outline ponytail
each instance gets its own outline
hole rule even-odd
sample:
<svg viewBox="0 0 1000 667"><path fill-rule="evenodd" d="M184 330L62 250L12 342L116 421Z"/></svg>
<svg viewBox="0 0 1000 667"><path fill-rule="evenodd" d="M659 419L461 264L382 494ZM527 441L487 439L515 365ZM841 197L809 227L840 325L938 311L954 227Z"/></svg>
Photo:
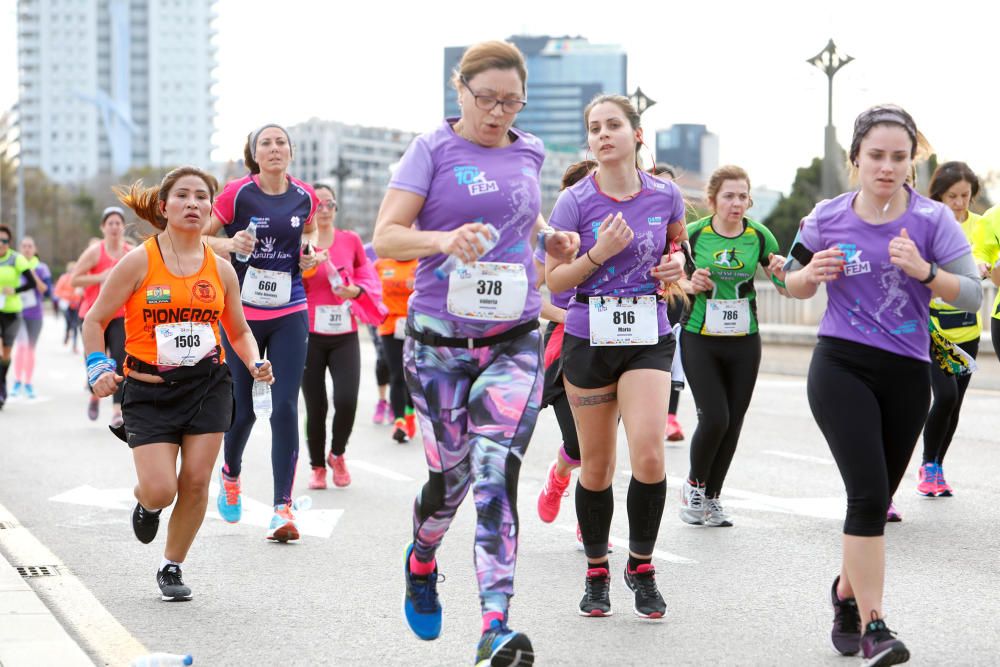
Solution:
<svg viewBox="0 0 1000 667"><path fill-rule="evenodd" d="M159 205L160 199L160 186L144 188L141 178L133 183L127 189L119 186L113 189L120 202L130 208L140 218L147 221L157 229L163 231L166 227L167 221L160 211Z"/></svg>

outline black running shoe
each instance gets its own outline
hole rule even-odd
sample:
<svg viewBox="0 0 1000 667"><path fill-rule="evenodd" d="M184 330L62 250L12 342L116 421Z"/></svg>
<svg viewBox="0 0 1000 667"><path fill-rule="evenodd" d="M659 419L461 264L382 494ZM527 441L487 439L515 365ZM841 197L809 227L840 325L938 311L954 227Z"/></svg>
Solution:
<svg viewBox="0 0 1000 667"><path fill-rule="evenodd" d="M895 638L895 633L891 632L882 619L874 618L876 612L872 612L873 618L867 625L861 641L861 648L865 661L861 667L879 667L904 663L909 660L910 654L903 642Z"/></svg>
<svg viewBox="0 0 1000 667"><path fill-rule="evenodd" d="M138 540L145 544L152 542L157 533L162 510L152 511L146 510L138 501L132 513L132 526L135 534Z"/></svg>
<svg viewBox="0 0 1000 667"><path fill-rule="evenodd" d="M609 592L610 586L610 578L608 570L604 567L595 567L587 570L584 596L581 600L579 614L583 616L598 617L612 616Z"/></svg>
<svg viewBox="0 0 1000 667"><path fill-rule="evenodd" d="M850 656L857 654L860 649L861 637L861 621L856 599L852 597L841 600L836 592L840 577L839 576L834 580L831 590L831 600L834 611L834 619L831 634L831 640L835 651L841 655Z"/></svg>
<svg viewBox="0 0 1000 667"><path fill-rule="evenodd" d="M641 564L633 573L626 567L624 578L627 585L635 594L634 613L640 617L650 619L660 619L665 615L666 605L655 583L655 568L650 564Z"/></svg>
<svg viewBox="0 0 1000 667"><path fill-rule="evenodd" d="M157 572L157 582L161 592L161 599L164 601L183 601L192 599L192 593L190 588L183 584L181 568L175 564L169 564Z"/></svg>
<svg viewBox="0 0 1000 667"><path fill-rule="evenodd" d="M523 633L512 631L499 621L495 620L491 623L490 629L483 633L477 648L475 667L530 667L534 662L534 652L530 640Z"/></svg>

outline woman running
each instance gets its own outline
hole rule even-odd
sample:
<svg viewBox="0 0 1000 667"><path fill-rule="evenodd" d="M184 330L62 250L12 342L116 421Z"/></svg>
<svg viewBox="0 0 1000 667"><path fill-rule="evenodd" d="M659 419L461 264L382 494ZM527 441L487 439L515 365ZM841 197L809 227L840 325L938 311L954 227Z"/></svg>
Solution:
<svg viewBox="0 0 1000 667"><path fill-rule="evenodd" d="M44 318L43 295L52 292L52 278L50 268L38 258L34 239L26 236L20 243L20 254L29 260L29 265L37 276L45 283L46 290L38 290L31 275L22 275L21 284L17 290L21 294L22 310L22 324L15 343L13 362L15 382L11 396L18 396L22 390L28 399L35 398L33 384L36 356L36 349Z"/></svg>
<svg viewBox="0 0 1000 667"><path fill-rule="evenodd" d="M508 629L519 530L515 501L519 469L536 421L541 394L538 322L541 298L535 284L531 244L540 242L559 257L570 257L578 244L567 235L548 233L540 216L540 171L545 152L539 139L512 127L524 104L526 75L523 54L508 42L485 42L467 48L453 78L462 117L446 119L438 129L418 137L409 147L392 178L376 224L374 243L378 255L404 261L419 258L404 351L407 383L416 408L430 476L414 503L413 542L405 552L405 615L412 630L422 639L435 639L441 630L441 610L436 589L438 577L435 554L458 508L471 486L478 515L474 550L483 622L475 660L477 665L531 664L534 655L531 643L525 634Z"/></svg>
<svg viewBox="0 0 1000 667"><path fill-rule="evenodd" d="M0 223L0 410L7 400L7 374L11 361L12 351L21 323L22 300L20 289L23 284L22 276L27 273L31 278L36 289L43 294L47 289L46 284L35 274L28 259L12 249L13 231L7 226Z"/></svg>
<svg viewBox="0 0 1000 667"><path fill-rule="evenodd" d="M404 261L388 258L378 258L374 264L381 281L383 301L389 311L388 316L377 329L379 344L389 376L390 389L389 394L393 427L392 439L401 444L407 442L414 437L416 430L415 408L406 381L403 357L408 304L409 299L414 290L418 259Z"/></svg>
<svg viewBox="0 0 1000 667"><path fill-rule="evenodd" d="M71 285L72 272L77 262L71 260L67 265L66 270L57 280L54 291L55 295L59 302L59 307L65 319L64 346L72 344L72 351L74 355L78 352L78 340L80 324L79 309L83 293L82 288L76 288Z"/></svg>
<svg viewBox="0 0 1000 667"><path fill-rule="evenodd" d="M956 430L964 397L972 374L956 375L946 372L937 364L931 364L931 382L933 398L923 431L924 442L922 464L918 474L917 493L927 497L948 497L953 495L953 490L944 478L943 462ZM970 243L980 236L980 216L970 211L969 204L978 196L980 184L974 172L964 162L945 162L934 171L929 187L929 198L943 203L951 210ZM930 316L932 324L945 338L958 346L974 359L978 354L982 325L979 311L969 312L957 310L936 296L931 302ZM981 275L987 273L983 264L978 268Z"/></svg>
<svg viewBox="0 0 1000 667"><path fill-rule="evenodd" d="M360 237L352 231L335 228L337 206L334 191L330 186L319 184L313 186L319 201L316 212L316 269L305 273L303 282L307 299L309 316L309 337L302 387L306 410L306 435L312 470L309 489L326 489L326 464L330 465L334 486L347 487L351 479L344 456L353 428L357 410L361 365L357 320L352 311L352 301L365 292L376 299L380 298L381 286L365 253ZM332 379L334 415L331 426L331 451L326 455L326 419L328 408L326 385L327 372Z"/></svg>
<svg viewBox="0 0 1000 667"><path fill-rule="evenodd" d="M81 318L85 317L96 300L112 268L134 247L124 239L125 227L125 211L119 207L110 205L102 213L100 227L104 239L88 246L78 259L70 283L75 287L83 287L84 293L79 312ZM121 308L104 328L105 352L122 368L125 352L124 308ZM113 393L113 413L110 425L114 429L122 426L122 386ZM88 406L87 414L90 421L96 421L99 415L100 397L92 393Z"/></svg>
<svg viewBox="0 0 1000 667"><path fill-rule="evenodd" d="M309 328L308 310L301 272L317 266L316 254L301 254L302 235L314 231L313 217L318 201L312 187L286 173L294 152L286 129L270 123L250 133L244 148L244 162L250 174L227 184L215 203L206 239L217 253L230 255L239 280L245 315L260 350L273 363L275 379L272 389L273 410L270 418L274 513L265 538L283 543L300 538L292 507L292 490L299 450L298 397L305 363ZM242 517L241 478L243 453L256 419L252 406L252 375L238 364L232 368L236 414L232 428L225 433L224 464L219 474L218 511L225 521L236 524ZM231 358L234 352L224 336L223 345ZM224 228L227 238L215 237ZM256 233L246 231L253 224Z"/></svg>
<svg viewBox="0 0 1000 667"><path fill-rule="evenodd" d="M689 475L682 487L680 517L685 523L718 527L733 526L720 500L723 484L736 450L745 414L752 398L761 359L761 344L758 327L754 279L759 265L784 295L783 271L784 257L778 255L778 243L769 229L744 216L752 204L749 175L742 168L730 165L719 168L710 176L706 197L713 214L688 225L687 231L695 269L689 281L694 295L690 313L683 327L681 346L683 364L698 413L698 424L691 442Z"/></svg>
<svg viewBox="0 0 1000 667"><path fill-rule="evenodd" d="M995 205L984 213L980 222L980 231L974 242L973 248L975 258L982 268L985 275L995 286L1000 287L1000 205ZM991 340L996 355L1000 360L1000 289L991 307L992 315L990 323L991 329Z"/></svg>
<svg viewBox="0 0 1000 667"><path fill-rule="evenodd" d="M580 440L582 465L576 490L576 508L587 559L585 593L578 610L585 616L610 616L608 541L614 504L612 486L616 457L619 416L627 434L632 473L628 494L629 554L624 576L626 584L634 593L634 612L642 618L662 618L667 608L655 582L655 569L651 562L665 500L666 486L662 440L666 424L666 412L649 407L667 405L674 338L657 290L662 283L672 283L683 277L683 255L667 255L669 241L682 235L685 205L677 186L654 177L638 168L638 153L643 136L638 113L626 97L605 94L594 99L583 111L589 146L599 164L596 172L561 193L549 221L555 229L579 232L584 253L567 265L547 257L546 276L549 289L555 293L576 288L576 296L568 304L562 353L564 382Z"/></svg>
<svg viewBox="0 0 1000 667"><path fill-rule="evenodd" d="M928 147L909 113L896 106L876 106L857 116L849 154L851 172L861 189L819 203L802 222L786 267L786 287L794 298L810 298L825 283L828 300L808 375L807 392L812 413L830 448L847 489L847 514L844 526L842 569L830 590L835 616L831 637L835 649L846 656L862 651L868 665L891 665L909 660L909 650L887 629L882 611L885 564L884 528L890 499L902 478L925 419L930 398L928 302L933 294L961 311L976 311L983 294L967 240L948 207L921 196L905 183L917 151ZM896 302L893 308L883 307L890 298ZM897 285L896 293L886 289L887 284Z"/></svg>
<svg viewBox="0 0 1000 667"><path fill-rule="evenodd" d="M148 544L156 537L162 509L177 501L170 517L164 555L155 575L162 601L191 600L192 591L183 581L181 568L204 518L212 472L224 434L233 419L232 380L220 342L219 322L226 328L231 346L249 374L259 381L272 382L269 362L260 363L257 345L243 315L235 271L202 242L201 229L208 222L217 185L214 178L193 167L182 167L167 173L160 185L143 189L140 181L118 194L122 202L159 231L115 265L84 321L83 332L89 382L98 398L124 390L124 428L117 433L131 448L138 480L134 492L137 502L132 514L132 527L138 540ZM127 359L121 368L105 352L104 330L124 307Z"/></svg>

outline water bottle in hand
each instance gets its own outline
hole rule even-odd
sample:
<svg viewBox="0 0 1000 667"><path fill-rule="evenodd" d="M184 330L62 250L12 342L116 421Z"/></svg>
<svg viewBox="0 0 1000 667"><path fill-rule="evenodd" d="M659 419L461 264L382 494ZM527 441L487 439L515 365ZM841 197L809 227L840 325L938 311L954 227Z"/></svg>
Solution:
<svg viewBox="0 0 1000 667"><path fill-rule="evenodd" d="M481 257L493 249L498 241L500 235L497 229L491 223L485 224L486 231L476 233L484 249ZM449 255L445 261L434 272L435 276L440 280L446 279L452 271L465 264L456 255Z"/></svg>
<svg viewBox="0 0 1000 667"><path fill-rule="evenodd" d="M193 664L193 659L191 655L182 655L163 653L154 653L136 658L130 663L130 667L174 667L189 666Z"/></svg>
<svg viewBox="0 0 1000 667"><path fill-rule="evenodd" d="M266 382L255 380L253 385L252 392L253 409L257 419L269 419L272 412L272 401L270 385ZM259 368L263 365L264 361L255 362L255 366Z"/></svg>
<svg viewBox="0 0 1000 667"><path fill-rule="evenodd" d="M336 266L328 258L327 263L327 275L330 286L333 291L344 286L344 282Z"/></svg>
<svg viewBox="0 0 1000 667"><path fill-rule="evenodd" d="M256 243L256 232L257 226L255 222L251 221L245 231L252 236ZM235 257L237 261L245 263L249 260L250 254L235 253Z"/></svg>

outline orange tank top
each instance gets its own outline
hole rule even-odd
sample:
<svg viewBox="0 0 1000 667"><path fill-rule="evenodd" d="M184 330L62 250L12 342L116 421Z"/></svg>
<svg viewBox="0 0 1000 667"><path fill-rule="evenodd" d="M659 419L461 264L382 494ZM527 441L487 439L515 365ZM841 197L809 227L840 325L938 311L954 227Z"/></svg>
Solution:
<svg viewBox="0 0 1000 667"><path fill-rule="evenodd" d="M125 353L143 362L164 367L176 366L186 353L207 349L209 345L220 354L220 361L224 360L219 330L219 319L224 309L225 291L219 276L216 257L211 249L203 243L204 261L196 274L185 277L175 276L165 265L156 236L144 241L148 265L147 273L142 283L125 304Z"/></svg>

